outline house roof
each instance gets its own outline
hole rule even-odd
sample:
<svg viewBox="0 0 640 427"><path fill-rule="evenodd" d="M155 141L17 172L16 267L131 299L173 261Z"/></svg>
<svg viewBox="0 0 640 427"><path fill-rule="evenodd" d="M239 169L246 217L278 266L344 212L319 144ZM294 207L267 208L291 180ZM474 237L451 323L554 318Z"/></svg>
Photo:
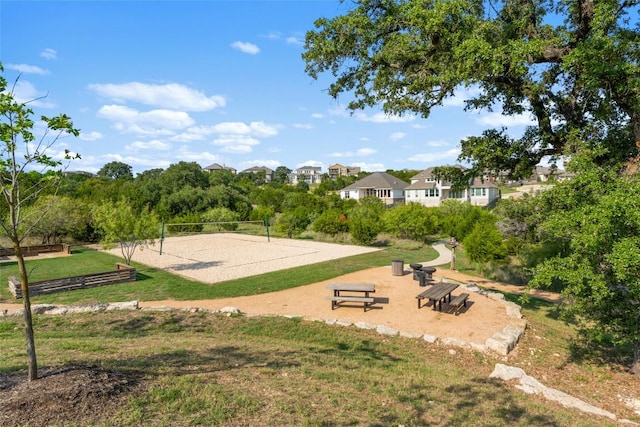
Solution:
<svg viewBox="0 0 640 427"><path fill-rule="evenodd" d="M224 166L217 163L214 163L210 165L203 168L203 170L214 171L224 170L235 171L235 169L231 167Z"/></svg>
<svg viewBox="0 0 640 427"><path fill-rule="evenodd" d="M426 169L411 177L411 180L424 180L424 179L433 177L435 167L430 167ZM466 168L460 165L456 164L457 165L449 166L441 166L444 167L451 167L463 170L463 171L467 169Z"/></svg>
<svg viewBox="0 0 640 427"><path fill-rule="evenodd" d="M359 180L344 188L343 190L354 190L362 188L391 189L403 189L409 184L392 175L385 172L376 172L368 176Z"/></svg>
<svg viewBox="0 0 640 427"><path fill-rule="evenodd" d="M409 190L414 189L430 189L435 188L437 187L436 182L426 182L422 179L416 182L405 187L405 189Z"/></svg>
<svg viewBox="0 0 640 427"><path fill-rule="evenodd" d="M242 173L247 172L251 173L256 172L263 171L268 174L272 174L274 171L271 169L265 166L255 166L250 168L249 168L242 171Z"/></svg>

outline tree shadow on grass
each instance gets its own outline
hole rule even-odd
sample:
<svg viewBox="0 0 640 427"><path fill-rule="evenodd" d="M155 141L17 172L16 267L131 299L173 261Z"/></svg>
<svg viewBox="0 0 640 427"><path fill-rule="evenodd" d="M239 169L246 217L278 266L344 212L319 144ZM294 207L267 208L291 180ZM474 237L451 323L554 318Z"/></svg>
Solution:
<svg viewBox="0 0 640 427"><path fill-rule="evenodd" d="M212 261L208 262L200 261L193 261L195 262L178 264L171 265L166 268L169 270L177 271L196 270L201 270L223 265L224 263L220 261Z"/></svg>
<svg viewBox="0 0 640 427"><path fill-rule="evenodd" d="M212 348L194 351L194 350L179 349L150 354L112 360L110 362L102 361L120 370L134 369L138 371L144 371L145 375L156 376L165 375L169 370L174 375L185 375L194 374L194 368L198 374L230 371L248 368L258 368L281 369L299 367L301 355L294 351L254 350L231 345L213 347L212 342Z"/></svg>

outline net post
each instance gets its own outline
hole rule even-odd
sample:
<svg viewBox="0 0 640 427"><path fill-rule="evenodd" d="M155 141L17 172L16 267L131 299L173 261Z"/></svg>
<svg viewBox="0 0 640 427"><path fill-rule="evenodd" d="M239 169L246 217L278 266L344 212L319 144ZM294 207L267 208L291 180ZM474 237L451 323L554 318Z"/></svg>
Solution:
<svg viewBox="0 0 640 427"><path fill-rule="evenodd" d="M270 242L269 225L269 217L267 216L265 216L264 222L266 229L267 234L268 242Z"/></svg>
<svg viewBox="0 0 640 427"><path fill-rule="evenodd" d="M165 221L162 221L162 226L161 231L160 242L159 255L162 255L163 242L165 233Z"/></svg>

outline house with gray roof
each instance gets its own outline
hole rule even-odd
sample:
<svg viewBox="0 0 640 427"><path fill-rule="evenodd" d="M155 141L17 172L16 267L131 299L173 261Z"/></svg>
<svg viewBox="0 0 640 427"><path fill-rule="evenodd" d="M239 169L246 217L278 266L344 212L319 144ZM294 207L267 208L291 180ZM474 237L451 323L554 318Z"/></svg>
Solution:
<svg viewBox="0 0 640 427"><path fill-rule="evenodd" d="M204 171L211 173L211 172L215 172L223 170L227 170L231 172L234 176L237 172L235 168L224 166L217 163L214 163L210 165L203 168Z"/></svg>
<svg viewBox="0 0 640 427"><path fill-rule="evenodd" d="M371 196L375 196L382 200L385 204L390 205L405 202L404 188L408 186L409 184L385 172L376 172L362 179L357 181L341 190L340 195L342 199L352 199L359 200Z"/></svg>
<svg viewBox="0 0 640 427"><path fill-rule="evenodd" d="M466 188L455 191L452 188L452 183L438 178L434 174L434 167L430 167L417 174L411 178L411 184L405 188L405 198L407 203L414 202L430 207L439 206L446 199L453 199L470 203L476 206L486 206L492 204L500 198L500 192L497 186L491 182L478 177L471 180ZM456 167L464 169L461 165L456 165Z"/></svg>
<svg viewBox="0 0 640 427"><path fill-rule="evenodd" d="M239 173L246 174L258 174L264 173L265 178L265 182L269 182L273 181L274 177L274 171L271 169L265 166L255 166L250 168L249 168L242 171Z"/></svg>

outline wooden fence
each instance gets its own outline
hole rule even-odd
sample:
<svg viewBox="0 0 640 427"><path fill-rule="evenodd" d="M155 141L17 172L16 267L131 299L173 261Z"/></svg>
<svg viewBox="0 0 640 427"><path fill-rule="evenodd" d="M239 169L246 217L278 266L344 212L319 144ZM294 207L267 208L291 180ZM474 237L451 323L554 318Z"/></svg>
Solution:
<svg viewBox="0 0 640 427"><path fill-rule="evenodd" d="M41 253L45 253L62 252L69 254L71 253L71 249L70 245L66 244L49 244L45 245L34 245L22 247L22 252L24 256L36 256ZM15 254L14 248L0 248L0 256L14 256Z"/></svg>
<svg viewBox="0 0 640 427"><path fill-rule="evenodd" d="M48 294L73 290L90 288L118 283L136 281L136 269L127 265L118 263L117 262L115 271L106 272L41 281L33 282L29 283L29 295L31 296ZM9 289L16 299L22 298L22 293L20 281L15 276L8 276Z"/></svg>

